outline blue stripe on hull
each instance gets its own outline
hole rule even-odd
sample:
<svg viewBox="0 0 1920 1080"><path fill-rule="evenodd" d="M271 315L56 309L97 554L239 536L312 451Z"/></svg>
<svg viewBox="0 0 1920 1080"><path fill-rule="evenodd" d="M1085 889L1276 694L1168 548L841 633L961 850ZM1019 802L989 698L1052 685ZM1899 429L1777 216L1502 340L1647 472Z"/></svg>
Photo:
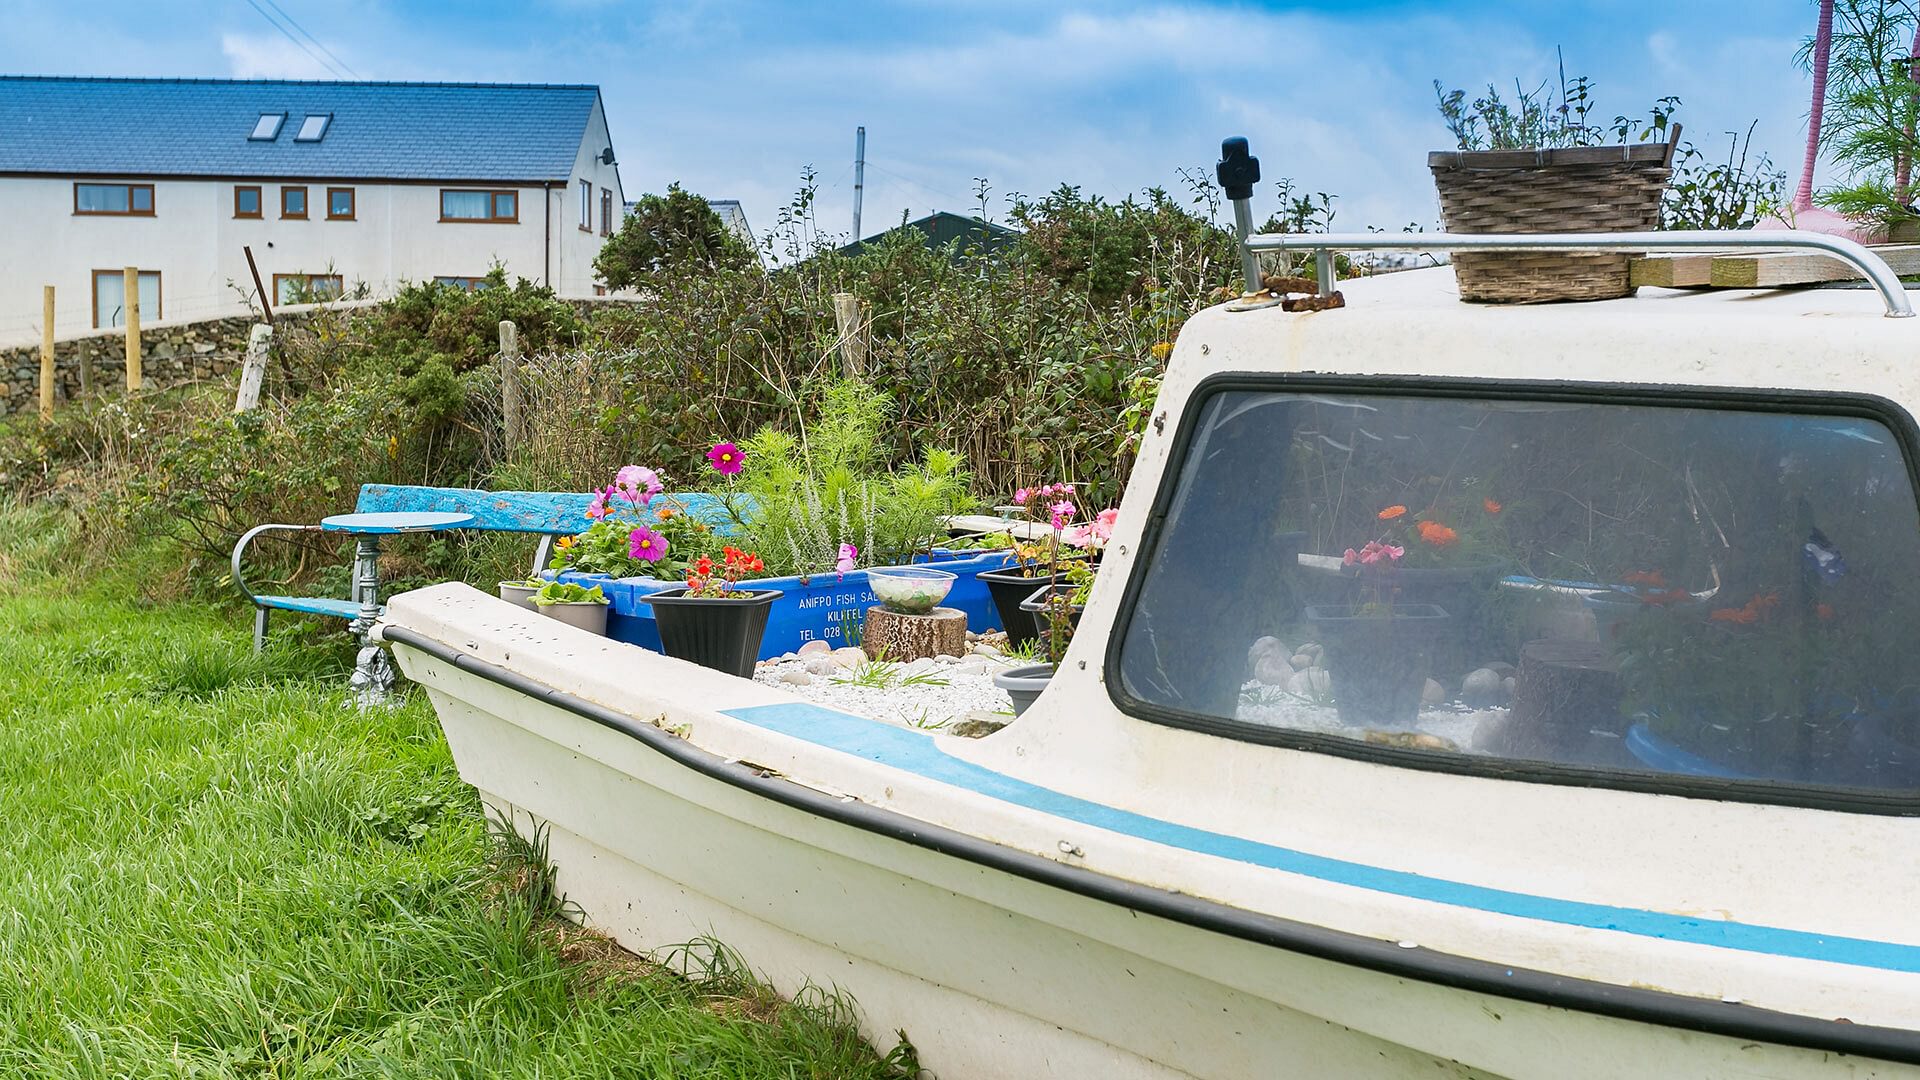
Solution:
<svg viewBox="0 0 1920 1080"><path fill-rule="evenodd" d="M1552 898L1463 883L1312 854L1170 822L1064 794L949 756L938 749L929 735L805 702L724 710L725 714L768 730L867 759L1055 817L1173 847L1368 890L1517 917L1750 952L1920 974L1920 947Z"/></svg>

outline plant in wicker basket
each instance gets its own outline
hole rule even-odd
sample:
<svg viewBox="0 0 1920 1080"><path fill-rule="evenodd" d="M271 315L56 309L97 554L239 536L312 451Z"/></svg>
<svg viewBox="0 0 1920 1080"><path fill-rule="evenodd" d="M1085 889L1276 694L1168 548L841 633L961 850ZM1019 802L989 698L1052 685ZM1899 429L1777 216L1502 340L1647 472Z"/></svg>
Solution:
<svg viewBox="0 0 1920 1080"><path fill-rule="evenodd" d="M1446 91L1435 81L1440 110L1459 148L1429 154L1445 228L1452 233L1541 233L1638 231L1656 229L1682 126L1670 120L1677 98L1660 98L1646 121L1620 115L1607 129L1587 122L1593 107L1591 82L1582 76L1569 82L1562 77L1557 104L1544 86L1532 92L1517 88L1511 105L1493 87L1469 104L1463 90ZM1627 253L1463 252L1453 256L1457 284L1464 300L1515 303L1619 298L1631 294ZM1627 143L1632 136L1663 141ZM1611 134L1619 143L1603 145Z"/></svg>

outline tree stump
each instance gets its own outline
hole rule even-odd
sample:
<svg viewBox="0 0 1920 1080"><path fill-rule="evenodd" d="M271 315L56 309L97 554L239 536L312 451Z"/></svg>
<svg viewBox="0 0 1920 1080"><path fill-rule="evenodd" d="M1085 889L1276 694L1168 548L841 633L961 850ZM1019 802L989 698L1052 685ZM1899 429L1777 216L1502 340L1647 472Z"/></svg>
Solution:
<svg viewBox="0 0 1920 1080"><path fill-rule="evenodd" d="M866 612L862 633L862 647L870 658L892 661L906 661L943 655L964 656L967 651L967 618L965 612L955 608L937 607L925 615L906 614L875 605Z"/></svg>
<svg viewBox="0 0 1920 1080"><path fill-rule="evenodd" d="M1624 723L1620 713L1622 687L1617 665L1609 648L1598 643L1566 639L1544 639L1528 642L1521 651L1510 717L1506 730L1508 744L1497 751L1509 756L1566 763L1605 765L1622 764Z"/></svg>

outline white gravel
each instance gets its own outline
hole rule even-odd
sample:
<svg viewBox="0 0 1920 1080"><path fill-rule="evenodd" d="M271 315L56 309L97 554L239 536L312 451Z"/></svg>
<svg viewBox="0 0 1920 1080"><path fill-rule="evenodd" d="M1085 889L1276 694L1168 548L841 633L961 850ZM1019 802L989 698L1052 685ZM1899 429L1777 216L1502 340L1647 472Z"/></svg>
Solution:
<svg viewBox="0 0 1920 1080"><path fill-rule="evenodd" d="M760 663L753 679L832 708L922 730L940 730L969 717L1007 722L1012 720L1011 701L992 682L994 672L1026 662L1008 659L982 651L963 658L946 656L895 664L875 665L852 656L853 649L829 656L818 653L804 656L793 654ZM906 682L909 676L918 676L918 681Z"/></svg>

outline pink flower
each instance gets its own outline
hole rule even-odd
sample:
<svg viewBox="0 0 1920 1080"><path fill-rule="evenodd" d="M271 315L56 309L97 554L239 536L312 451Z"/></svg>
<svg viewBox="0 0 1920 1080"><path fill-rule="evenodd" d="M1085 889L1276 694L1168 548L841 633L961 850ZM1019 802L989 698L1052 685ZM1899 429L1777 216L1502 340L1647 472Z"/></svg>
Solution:
<svg viewBox="0 0 1920 1080"><path fill-rule="evenodd" d="M1390 545L1377 541L1370 541L1358 552L1348 548L1343 557L1343 564L1348 565L1362 564L1373 565L1384 561L1389 563L1396 561L1404 555L1405 551L1404 547Z"/></svg>
<svg viewBox="0 0 1920 1080"><path fill-rule="evenodd" d="M596 521L603 519L607 514L606 491L597 491L586 509L586 517Z"/></svg>
<svg viewBox="0 0 1920 1080"><path fill-rule="evenodd" d="M721 442L712 447L707 455L712 466L716 471L724 475L733 475L739 473L743 467L744 456L737 446L730 442Z"/></svg>
<svg viewBox="0 0 1920 1080"><path fill-rule="evenodd" d="M633 529L629 536L629 556L635 559L646 562L656 562L665 557L668 549L667 540L660 534L644 526Z"/></svg>
<svg viewBox="0 0 1920 1080"><path fill-rule="evenodd" d="M1013 503L1023 506L1026 505L1035 493L1026 488L1021 488L1016 490L1013 496Z"/></svg>
<svg viewBox="0 0 1920 1080"><path fill-rule="evenodd" d="M1067 500L1061 500L1049 505L1052 526L1056 530L1063 530L1073 519L1076 508L1072 502Z"/></svg>
<svg viewBox="0 0 1920 1080"><path fill-rule="evenodd" d="M1114 522L1118 513L1117 509L1110 508L1100 512L1092 522L1076 526L1065 533L1064 539L1070 545L1081 548L1095 548L1103 546L1111 539Z"/></svg>
<svg viewBox="0 0 1920 1080"><path fill-rule="evenodd" d="M849 543L844 543L839 546L838 558L835 565L836 570L842 574L855 569L855 563L858 553L857 547Z"/></svg>
<svg viewBox="0 0 1920 1080"><path fill-rule="evenodd" d="M663 485L653 470L637 465L628 465L617 471L614 490L628 502L644 505L663 490Z"/></svg>

